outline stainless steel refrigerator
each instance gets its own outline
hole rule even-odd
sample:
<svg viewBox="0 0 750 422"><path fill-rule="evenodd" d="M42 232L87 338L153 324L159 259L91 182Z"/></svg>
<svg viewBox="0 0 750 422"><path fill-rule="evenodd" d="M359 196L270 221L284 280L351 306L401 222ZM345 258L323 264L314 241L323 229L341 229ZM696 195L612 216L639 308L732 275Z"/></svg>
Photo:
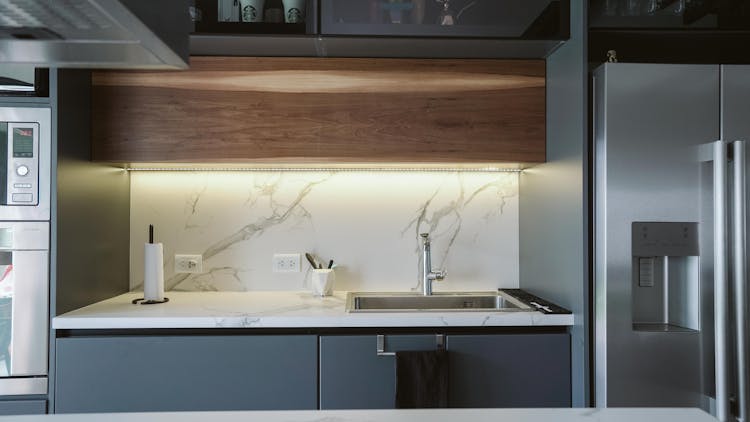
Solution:
<svg viewBox="0 0 750 422"><path fill-rule="evenodd" d="M665 406L702 407L724 421L739 419L749 422L747 396L747 227L746 140L750 140L750 66L633 64L609 63L598 67L593 74L594 146L594 334L595 402L598 407Z"/></svg>

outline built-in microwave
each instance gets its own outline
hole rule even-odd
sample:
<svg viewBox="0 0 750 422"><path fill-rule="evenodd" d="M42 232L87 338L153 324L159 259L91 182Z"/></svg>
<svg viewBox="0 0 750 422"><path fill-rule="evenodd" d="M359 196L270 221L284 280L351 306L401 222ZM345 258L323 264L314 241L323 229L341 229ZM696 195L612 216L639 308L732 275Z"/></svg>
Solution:
<svg viewBox="0 0 750 422"><path fill-rule="evenodd" d="M51 112L49 108L18 107L0 107L0 221L45 221L50 219L50 196Z"/></svg>

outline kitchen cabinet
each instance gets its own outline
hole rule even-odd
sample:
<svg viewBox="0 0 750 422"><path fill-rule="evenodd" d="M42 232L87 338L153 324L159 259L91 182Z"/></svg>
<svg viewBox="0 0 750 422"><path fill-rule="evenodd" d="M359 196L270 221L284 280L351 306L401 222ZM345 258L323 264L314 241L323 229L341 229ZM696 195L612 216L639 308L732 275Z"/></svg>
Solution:
<svg viewBox="0 0 750 422"><path fill-rule="evenodd" d="M320 336L320 409L386 409L394 407L395 393L395 369L393 356L378 356L376 335ZM403 351L435 350L436 345L435 335L390 335L385 338L388 352Z"/></svg>
<svg viewBox="0 0 750 422"><path fill-rule="evenodd" d="M0 400L0 416L23 415L46 414L46 400Z"/></svg>
<svg viewBox="0 0 750 422"><path fill-rule="evenodd" d="M543 59L570 37L570 0L501 0L485 1L461 0L305 0L306 12L304 22L279 22L279 8L284 6L284 15L288 14L288 3L301 0L241 0L197 0L193 9L194 29L190 42L191 54L213 56L342 57L483 58L530 58ZM241 22L243 7L261 4L262 9L250 15L251 22Z"/></svg>
<svg viewBox="0 0 750 422"><path fill-rule="evenodd" d="M227 410L254 410L273 409L280 410L313 409L317 408L317 337L308 335L260 335L250 336L228 335L204 336L105 336L60 338L56 340L55 413Z"/></svg>
<svg viewBox="0 0 750 422"><path fill-rule="evenodd" d="M568 333L553 334L454 335L447 336L446 342L447 349L450 353L450 389L449 402L452 407L472 408L477 407L569 407L571 403L570 340Z"/></svg>
<svg viewBox="0 0 750 422"><path fill-rule="evenodd" d="M123 163L154 162L327 163L537 163L545 162L545 61L536 60L459 60L194 57L187 72L94 72L92 79L92 152L95 161Z"/></svg>
<svg viewBox="0 0 750 422"><path fill-rule="evenodd" d="M589 4L589 61L593 63L605 62L609 50L617 51L618 60L623 62L666 63L750 63L746 50L738 47L750 44L750 3L743 0L592 0Z"/></svg>
<svg viewBox="0 0 750 422"><path fill-rule="evenodd" d="M321 0L321 34L327 35L392 36L415 37L436 37L445 38L468 37L519 39L568 39L568 0L508 0L481 2L466 0L451 0L440 2L429 0L384 1L376 0Z"/></svg>
<svg viewBox="0 0 750 422"><path fill-rule="evenodd" d="M286 0L287 5L283 0L250 1L230 0L195 0L195 5L193 9L194 34L249 34L258 35L281 34L302 34L315 35L317 31L317 16L318 0ZM301 13L295 13L289 10L292 3L297 6L302 5ZM243 8L249 8L248 12L243 13ZM254 10L258 5L261 10Z"/></svg>
<svg viewBox="0 0 750 422"><path fill-rule="evenodd" d="M571 402L570 355L569 335L564 333L447 335L445 339L449 358L449 407L569 407ZM376 355L376 335L333 335L320 337L320 409L389 408L394 407L395 389L395 372L394 357ZM434 350L436 346L436 335L387 335L386 350L390 352L402 350Z"/></svg>

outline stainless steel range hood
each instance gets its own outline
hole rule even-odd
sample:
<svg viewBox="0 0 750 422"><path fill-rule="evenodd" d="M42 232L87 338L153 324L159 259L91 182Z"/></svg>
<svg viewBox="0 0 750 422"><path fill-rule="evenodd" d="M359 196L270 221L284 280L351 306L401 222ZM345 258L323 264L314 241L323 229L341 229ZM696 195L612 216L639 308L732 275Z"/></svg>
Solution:
<svg viewBox="0 0 750 422"><path fill-rule="evenodd" d="M189 39L192 24L189 15L190 0L0 0L0 62L31 64L46 67L73 68L146 69L184 68L188 67Z"/></svg>

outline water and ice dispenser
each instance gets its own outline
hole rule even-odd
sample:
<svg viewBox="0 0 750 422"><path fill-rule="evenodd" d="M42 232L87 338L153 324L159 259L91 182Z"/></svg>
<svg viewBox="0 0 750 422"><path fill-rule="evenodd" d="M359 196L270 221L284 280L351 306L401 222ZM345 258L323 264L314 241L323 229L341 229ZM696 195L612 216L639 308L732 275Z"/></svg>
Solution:
<svg viewBox="0 0 750 422"><path fill-rule="evenodd" d="M632 309L633 329L637 331L700 331L700 269L698 223L688 222L633 222L632 228Z"/></svg>

